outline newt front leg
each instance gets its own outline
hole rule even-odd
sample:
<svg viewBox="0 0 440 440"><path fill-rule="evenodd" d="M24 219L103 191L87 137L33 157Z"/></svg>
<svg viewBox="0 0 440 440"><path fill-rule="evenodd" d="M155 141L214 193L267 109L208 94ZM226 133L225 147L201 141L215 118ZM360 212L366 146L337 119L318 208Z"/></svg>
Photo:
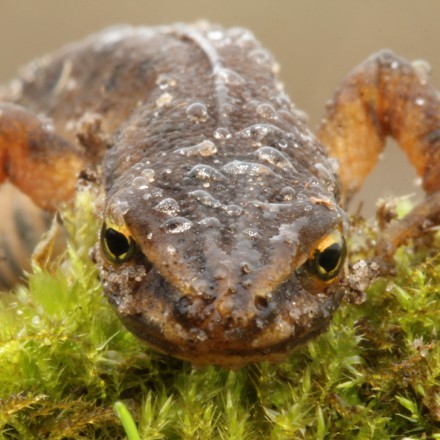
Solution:
<svg viewBox="0 0 440 440"><path fill-rule="evenodd" d="M428 82L426 73L420 65L411 63L387 51L382 51L369 59L351 72L342 83L329 106L318 132L318 136L328 150L330 156L338 158L340 165L340 176L342 187L342 199L345 204L359 188L378 160L387 136L392 136L406 153L422 180L422 186L428 196L404 220L393 224L385 231L378 246L381 254L391 256L396 248L409 238L419 235L429 227L440 223L440 100L438 91Z"/></svg>
<svg viewBox="0 0 440 440"><path fill-rule="evenodd" d="M42 120L22 107L14 104L0 103L0 184L8 179L23 192L30 196L37 205L46 210L55 210L62 202L70 200L74 194L77 177L80 171L84 166L84 160L81 151L55 132L49 123Z"/></svg>

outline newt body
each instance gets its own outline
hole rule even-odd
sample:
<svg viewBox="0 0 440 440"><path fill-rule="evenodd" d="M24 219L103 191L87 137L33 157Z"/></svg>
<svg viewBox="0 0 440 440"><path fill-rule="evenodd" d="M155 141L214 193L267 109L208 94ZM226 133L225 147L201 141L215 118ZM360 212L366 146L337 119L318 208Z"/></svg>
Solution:
<svg viewBox="0 0 440 440"><path fill-rule="evenodd" d="M128 328L155 348L199 365L211 363L236 368L253 361L282 359L288 351L324 331L342 298L347 214L339 205L340 189L334 163L295 110L276 77L277 64L248 31L240 29L227 30L209 25L194 26L179 25L157 28L114 27L33 63L13 85L0 93L0 170L0 181L8 179L30 195L42 208L51 210L73 196L76 178L82 169L103 165L105 202L100 236L94 254L106 296ZM337 151L349 136L341 128L337 108L350 101L337 97L319 134L344 165L348 165ZM426 171L425 161L417 168L426 179L428 192L437 197L437 172ZM378 116L377 127L364 117L364 135L379 131L378 137L386 136ZM345 183L351 179L343 177L342 195L346 198L358 188ZM361 109L353 109L353 127L357 130ZM439 212L436 207L425 214L435 223ZM397 246L401 240L400 232L391 234ZM438 129L438 106L432 124ZM360 171L356 174L360 182L368 171ZM427 148L438 156L438 147Z"/></svg>

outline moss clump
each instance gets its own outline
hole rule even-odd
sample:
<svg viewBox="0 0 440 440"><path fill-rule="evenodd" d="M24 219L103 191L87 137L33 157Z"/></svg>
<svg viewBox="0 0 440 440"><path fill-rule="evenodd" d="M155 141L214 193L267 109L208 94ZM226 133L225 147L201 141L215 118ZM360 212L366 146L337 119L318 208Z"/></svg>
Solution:
<svg viewBox="0 0 440 440"><path fill-rule="evenodd" d="M336 438L341 439L440 438L440 348L437 342L440 323L440 245L438 240L429 248L413 252L411 247L400 249L396 256L396 277L378 279L368 290L367 301L359 306L343 305L335 317L329 331L291 355L287 362L277 365L259 364L232 373L212 366L198 371L188 363L155 353L147 348L122 326L102 296L96 271L86 255L97 234L89 193L80 193L76 208L65 216L72 236L65 255L50 273L37 267L29 278L29 288L19 287L15 293L0 295L0 439L126 439L122 423L113 410L115 402L122 401L134 418L141 439L313 439ZM355 240L359 255L362 251L362 240Z"/></svg>

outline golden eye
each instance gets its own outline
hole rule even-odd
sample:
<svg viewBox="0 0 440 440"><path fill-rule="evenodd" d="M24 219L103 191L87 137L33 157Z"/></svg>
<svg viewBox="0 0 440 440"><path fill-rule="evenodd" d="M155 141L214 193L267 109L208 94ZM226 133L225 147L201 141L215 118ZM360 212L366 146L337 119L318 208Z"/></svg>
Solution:
<svg viewBox="0 0 440 440"><path fill-rule="evenodd" d="M107 226L104 222L101 232L101 247L106 258L113 263L120 264L129 260L133 255L136 248L136 244L130 235L125 231L120 228Z"/></svg>
<svg viewBox="0 0 440 440"><path fill-rule="evenodd" d="M320 279L324 281L328 281L336 277L340 272L343 266L347 252L345 239L339 231L335 231L324 238L315 249L311 258L311 262L315 272Z"/></svg>

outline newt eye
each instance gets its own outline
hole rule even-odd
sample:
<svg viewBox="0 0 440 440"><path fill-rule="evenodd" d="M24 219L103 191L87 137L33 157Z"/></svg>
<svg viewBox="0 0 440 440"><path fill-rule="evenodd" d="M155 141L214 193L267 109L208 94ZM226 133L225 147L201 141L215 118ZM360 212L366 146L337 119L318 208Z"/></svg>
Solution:
<svg viewBox="0 0 440 440"><path fill-rule="evenodd" d="M119 229L119 230L114 227L109 227L104 222L101 232L101 247L106 258L113 263L120 264L129 260L133 255L136 248L136 244L130 235Z"/></svg>
<svg viewBox="0 0 440 440"><path fill-rule="evenodd" d="M336 277L342 269L346 256L347 252L345 239L339 231L336 231L326 236L318 245L315 249L311 258L311 262L315 272L320 279L324 281L328 281Z"/></svg>

